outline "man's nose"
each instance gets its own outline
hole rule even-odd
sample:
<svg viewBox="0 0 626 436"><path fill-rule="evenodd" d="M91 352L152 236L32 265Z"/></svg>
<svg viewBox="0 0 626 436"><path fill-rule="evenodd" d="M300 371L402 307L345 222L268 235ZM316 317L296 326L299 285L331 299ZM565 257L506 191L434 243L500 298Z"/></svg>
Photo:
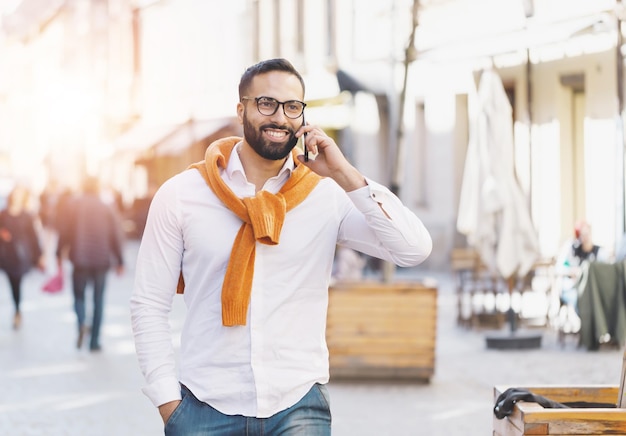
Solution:
<svg viewBox="0 0 626 436"><path fill-rule="evenodd" d="M284 114L284 107L280 104L274 114L270 116L270 119L278 123L279 122L283 124L287 121L288 121L288 117Z"/></svg>

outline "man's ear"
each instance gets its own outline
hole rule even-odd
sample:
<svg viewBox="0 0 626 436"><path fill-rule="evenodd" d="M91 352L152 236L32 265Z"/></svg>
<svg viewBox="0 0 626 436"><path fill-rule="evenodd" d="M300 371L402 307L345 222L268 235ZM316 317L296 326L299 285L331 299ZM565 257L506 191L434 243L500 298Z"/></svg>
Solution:
<svg viewBox="0 0 626 436"><path fill-rule="evenodd" d="M238 102L237 105L237 117L239 121L240 124L243 124L243 118L245 110L245 108L242 102Z"/></svg>

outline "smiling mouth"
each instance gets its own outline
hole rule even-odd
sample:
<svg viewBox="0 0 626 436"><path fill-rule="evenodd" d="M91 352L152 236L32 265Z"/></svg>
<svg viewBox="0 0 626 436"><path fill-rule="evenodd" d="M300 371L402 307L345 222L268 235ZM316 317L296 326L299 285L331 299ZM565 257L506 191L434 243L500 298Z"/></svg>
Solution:
<svg viewBox="0 0 626 436"><path fill-rule="evenodd" d="M264 132L266 136L273 140L280 141L286 139L289 134L287 131L281 130L269 129L265 129Z"/></svg>

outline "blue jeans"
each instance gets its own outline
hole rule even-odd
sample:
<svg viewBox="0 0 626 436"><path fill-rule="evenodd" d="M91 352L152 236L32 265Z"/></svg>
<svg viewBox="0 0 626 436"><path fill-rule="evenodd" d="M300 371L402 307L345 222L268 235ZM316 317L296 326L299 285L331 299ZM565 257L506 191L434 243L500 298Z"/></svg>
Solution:
<svg viewBox="0 0 626 436"><path fill-rule="evenodd" d="M315 384L303 398L293 406L268 418L256 418L239 415L225 415L197 399L184 385L181 389L182 401L172 414L165 426L165 436L172 436L302 436L331 436L331 418L328 395L326 387L320 384Z"/></svg>
<svg viewBox="0 0 626 436"><path fill-rule="evenodd" d="M79 332L83 327L86 319L85 306L85 293L87 285L91 280L93 286L93 314L91 330L90 348L93 350L99 348L99 336L103 313L104 290L108 268L94 268L74 267L72 274L72 280L74 299L74 307L77 317Z"/></svg>

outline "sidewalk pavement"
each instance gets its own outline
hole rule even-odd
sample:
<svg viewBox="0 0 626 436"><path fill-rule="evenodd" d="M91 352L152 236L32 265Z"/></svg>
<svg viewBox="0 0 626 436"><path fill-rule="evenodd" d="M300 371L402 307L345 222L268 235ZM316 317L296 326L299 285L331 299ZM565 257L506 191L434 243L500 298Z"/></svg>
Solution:
<svg viewBox="0 0 626 436"><path fill-rule="evenodd" d="M60 294L49 295L40 290L46 276L36 271L27 277L23 287L23 323L19 332L11 329L13 309L7 279L0 275L0 435L31 436L37 435L148 436L163 434L158 412L140 390L144 380L137 366L129 320L128 301L132 287L137 243L131 240L127 246L128 269L122 278L111 273L108 283L102 337L103 352L95 353L75 349L76 329L69 282ZM498 385L520 386L537 385L619 385L623 351L615 349L592 352L577 348L572 339L562 347L553 331L543 328L542 348L529 350L487 350L484 331L456 326L456 301L451 277L446 274L429 272L418 268L397 273L413 280L429 276L438 282L438 324L435 374L430 383L365 381L355 382L333 381L329 384L334 436L428 435L433 436L484 436L492 433L493 386ZM173 330L179 333L185 311L181 299L176 299L171 319Z"/></svg>

